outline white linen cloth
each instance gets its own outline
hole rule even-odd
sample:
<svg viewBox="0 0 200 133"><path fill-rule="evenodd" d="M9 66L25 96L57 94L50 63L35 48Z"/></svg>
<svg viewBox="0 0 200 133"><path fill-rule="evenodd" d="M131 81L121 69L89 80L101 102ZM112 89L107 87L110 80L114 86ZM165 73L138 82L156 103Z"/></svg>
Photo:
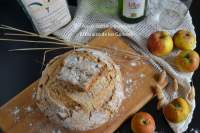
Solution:
<svg viewBox="0 0 200 133"><path fill-rule="evenodd" d="M186 96L189 91L190 85L193 73L185 73L179 72L171 65L170 61L172 57L176 56L177 52L176 50L169 55L164 58L157 57L153 55L148 51L146 47L147 39L151 33L159 30L163 30L167 31L172 35L179 29L186 29L190 31L195 35L194 27L192 23L192 19L189 12L186 16L184 21L177 29L169 30L162 29L156 21L155 22L156 16L152 13L155 13L155 10L159 10L156 7L158 0L149 0L148 11L147 16L144 20L139 23L133 24L129 24L125 23L118 18L117 12L111 14L107 14L101 13L96 10L99 5L99 0L80 0L78 4L78 8L72 21L68 25L57 31L53 34L58 37L67 41L77 42L84 43L88 41L92 37L91 34L103 31L101 27L105 26L104 28L108 27L112 27L121 33L125 35L130 39L137 43L131 45L142 53L152 59L152 64L158 68L156 69L160 69L159 65L169 73L169 74L177 79L179 84L183 87L183 91L185 92L183 97L187 97ZM186 130L192 118L194 107L195 109L195 101L191 101L192 108L192 112L186 123L182 125L179 132L182 132ZM116 5L117 0L112 0ZM83 34L88 34L88 36L83 36ZM171 99L167 99L170 101Z"/></svg>

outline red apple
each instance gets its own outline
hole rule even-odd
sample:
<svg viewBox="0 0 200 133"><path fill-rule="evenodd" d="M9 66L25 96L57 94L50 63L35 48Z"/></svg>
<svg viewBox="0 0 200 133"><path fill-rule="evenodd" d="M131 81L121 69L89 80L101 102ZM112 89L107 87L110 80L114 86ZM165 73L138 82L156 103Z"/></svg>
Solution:
<svg viewBox="0 0 200 133"><path fill-rule="evenodd" d="M153 118L150 114L143 112L138 112L140 113L136 113L132 119L131 126L132 129L134 133L154 133L155 127L156 129L155 124L155 122Z"/></svg>
<svg viewBox="0 0 200 133"><path fill-rule="evenodd" d="M175 64L178 70L184 72L194 72L197 68L198 70L200 60L199 55L197 52L190 50L187 50L180 52L176 58L175 60Z"/></svg>
<svg viewBox="0 0 200 133"><path fill-rule="evenodd" d="M173 49L173 42L172 38L168 32L162 31L158 31L156 32L151 34L148 40L147 45L149 51L153 54L157 56L164 56L169 54Z"/></svg>

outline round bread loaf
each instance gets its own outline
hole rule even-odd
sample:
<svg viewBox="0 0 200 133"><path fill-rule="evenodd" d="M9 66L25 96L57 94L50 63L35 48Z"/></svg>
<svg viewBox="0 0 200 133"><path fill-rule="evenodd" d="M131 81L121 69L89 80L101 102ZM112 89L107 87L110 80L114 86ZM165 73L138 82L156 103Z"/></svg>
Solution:
<svg viewBox="0 0 200 133"><path fill-rule="evenodd" d="M54 122L63 126L71 130L76 130L83 131L96 128L109 121L117 112L124 98L124 95L122 79L119 67L113 62L111 58L104 53L96 50L90 49L76 49L59 56L55 57L46 67L42 74L38 87L37 92L37 104L40 109L48 118Z"/></svg>

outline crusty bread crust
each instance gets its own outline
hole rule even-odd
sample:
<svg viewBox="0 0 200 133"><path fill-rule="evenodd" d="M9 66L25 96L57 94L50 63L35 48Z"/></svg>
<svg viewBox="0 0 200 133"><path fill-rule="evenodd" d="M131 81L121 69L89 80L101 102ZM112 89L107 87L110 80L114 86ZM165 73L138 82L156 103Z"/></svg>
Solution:
<svg viewBox="0 0 200 133"><path fill-rule="evenodd" d="M103 124L107 122L115 115L119 108L124 97L123 86L120 70L117 66L112 60L112 59L102 52L90 49L78 49L66 53L55 58L51 61L49 63L43 72L42 76L39 82L37 93L37 104L41 111L45 113L52 121L72 130L86 130L96 128Z"/></svg>

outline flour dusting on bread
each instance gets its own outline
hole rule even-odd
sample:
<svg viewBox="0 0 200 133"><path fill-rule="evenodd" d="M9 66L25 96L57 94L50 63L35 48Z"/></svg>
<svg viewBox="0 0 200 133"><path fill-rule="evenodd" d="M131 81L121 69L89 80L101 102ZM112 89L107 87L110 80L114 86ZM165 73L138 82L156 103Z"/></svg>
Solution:
<svg viewBox="0 0 200 133"><path fill-rule="evenodd" d="M37 92L37 104L41 111L43 112L54 122L72 130L78 130L82 131L96 128L109 121L118 111L124 98L124 89L120 69L112 60L112 59L102 52L90 49L76 49L78 50L71 51L64 54L55 58L49 63L44 71L40 80Z"/></svg>

